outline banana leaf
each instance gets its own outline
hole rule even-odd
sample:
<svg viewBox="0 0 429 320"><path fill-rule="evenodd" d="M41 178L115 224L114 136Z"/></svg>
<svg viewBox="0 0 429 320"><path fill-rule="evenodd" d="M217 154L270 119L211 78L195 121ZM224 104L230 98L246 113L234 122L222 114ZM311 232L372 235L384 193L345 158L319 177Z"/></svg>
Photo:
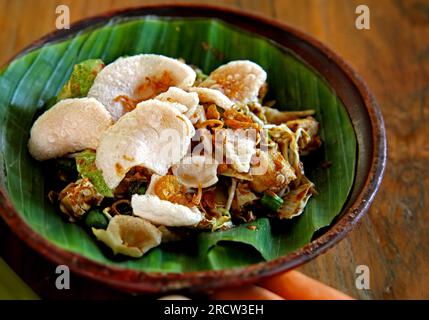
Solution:
<svg viewBox="0 0 429 320"><path fill-rule="evenodd" d="M350 120L342 103L324 79L296 55L268 40L215 19L182 19L148 17L115 19L79 33L74 37L44 46L19 57L0 71L0 134L1 154L0 163L5 173L4 185L14 205L27 224L46 239L65 250L71 251L105 264L146 271L177 272L238 267L265 260L270 260L289 253L310 242L315 232L322 227L329 225L340 212L353 183L356 153L356 137ZM161 245L139 259L127 259L113 256L78 225L64 222L46 198L47 190L41 164L30 157L27 148L30 128L35 119L43 110L43 106L58 94L63 85L67 82L75 64L87 59L101 59L107 64L122 56L140 53L156 53L177 58L184 58L186 62L200 67L206 73L229 60L248 59L261 65L268 72L269 98L277 101L276 107L285 110L316 109L316 117L321 123L320 135L324 143L319 151L308 156L305 162L306 175L315 183L318 194L311 199L302 215L289 221L261 218L251 223L255 227L249 228L246 224L225 232L204 232L183 242ZM333 164L329 167L322 166L327 160Z"/></svg>

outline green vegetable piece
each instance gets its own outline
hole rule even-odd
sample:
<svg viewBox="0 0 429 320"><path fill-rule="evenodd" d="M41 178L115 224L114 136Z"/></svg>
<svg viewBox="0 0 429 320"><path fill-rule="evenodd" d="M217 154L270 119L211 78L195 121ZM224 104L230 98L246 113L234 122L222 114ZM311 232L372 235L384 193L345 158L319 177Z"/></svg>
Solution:
<svg viewBox="0 0 429 320"><path fill-rule="evenodd" d="M93 209L91 210L85 215L84 220L84 224L87 228L91 230L91 228L100 229L106 229L109 223L109 221L107 217L102 213L101 209L97 208L98 209Z"/></svg>
<svg viewBox="0 0 429 320"><path fill-rule="evenodd" d="M231 215L229 211L223 208L218 208L217 211L222 214L221 215L220 217L214 218L212 220L213 225L211 230L212 232L217 230L223 227L227 222L231 221Z"/></svg>
<svg viewBox="0 0 429 320"><path fill-rule="evenodd" d="M85 150L77 155L75 159L76 163L77 169L80 175L89 179L94 186L97 191L102 195L106 197L113 197L113 193L111 189L107 185L104 180L102 173L96 166L95 161L96 155L95 151L91 150Z"/></svg>
<svg viewBox="0 0 429 320"><path fill-rule="evenodd" d="M201 82L207 79L208 77L209 76L205 74L199 69L197 69L196 74L196 79Z"/></svg>
<svg viewBox="0 0 429 320"><path fill-rule="evenodd" d="M145 194L146 192L146 188L147 190L146 186L141 186L137 192L139 194Z"/></svg>
<svg viewBox="0 0 429 320"><path fill-rule="evenodd" d="M72 160L74 159L66 158L58 158L57 157L56 162L58 169L69 172L70 173L75 173L76 171L76 165L75 161Z"/></svg>
<svg viewBox="0 0 429 320"><path fill-rule="evenodd" d="M124 193L130 197L135 194L137 194L142 195L146 193L147 187L147 182L142 180L133 180L135 181L131 181L128 186L128 190Z"/></svg>
<svg viewBox="0 0 429 320"><path fill-rule="evenodd" d="M196 72L196 76L195 83L196 86L200 84L209 77L207 76L209 75L204 74L201 69L197 68L199 67L192 66L195 72Z"/></svg>
<svg viewBox="0 0 429 320"><path fill-rule="evenodd" d="M57 99L60 100L68 98L73 98L86 97L98 73L104 68L104 64L102 60L98 59L89 59L74 65L72 73L68 81L63 87L59 93Z"/></svg>
<svg viewBox="0 0 429 320"><path fill-rule="evenodd" d="M274 194L269 194L265 193L261 199L260 202L263 206L271 210L272 211L276 212L279 210L283 203L283 199L273 193Z"/></svg>
<svg viewBox="0 0 429 320"><path fill-rule="evenodd" d="M65 182L69 182L76 181L78 177L78 174L76 164L74 159L68 158L58 158L54 160L53 159L53 164L51 161L48 165L50 169L53 167L55 168L55 172L56 176L60 181Z"/></svg>

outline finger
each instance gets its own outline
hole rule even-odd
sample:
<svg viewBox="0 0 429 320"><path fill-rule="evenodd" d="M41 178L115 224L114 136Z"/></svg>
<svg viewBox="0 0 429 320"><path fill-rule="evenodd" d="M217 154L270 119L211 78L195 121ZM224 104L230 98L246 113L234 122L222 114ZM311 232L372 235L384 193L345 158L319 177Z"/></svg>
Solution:
<svg viewBox="0 0 429 320"><path fill-rule="evenodd" d="M271 277L258 282L260 286L288 300L352 300L353 298L335 289L324 284L297 271L290 271L280 275Z"/></svg>
<svg viewBox="0 0 429 320"><path fill-rule="evenodd" d="M252 285L241 288L233 288L225 289L215 292L210 298L214 300L285 300L277 294L270 292L269 290L256 286Z"/></svg>

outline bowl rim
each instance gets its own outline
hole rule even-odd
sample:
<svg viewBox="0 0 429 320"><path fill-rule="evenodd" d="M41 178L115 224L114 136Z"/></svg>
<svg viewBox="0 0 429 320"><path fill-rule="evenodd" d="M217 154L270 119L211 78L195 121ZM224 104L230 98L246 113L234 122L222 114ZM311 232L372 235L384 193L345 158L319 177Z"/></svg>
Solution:
<svg viewBox="0 0 429 320"><path fill-rule="evenodd" d="M387 147L384 123L380 109L374 97L363 80L346 61L321 42L305 33L282 22L243 10L230 7L200 4L177 4L164 4L148 5L108 11L73 23L69 30L56 30L40 38L11 58L0 69L1 71L15 59L47 43L70 36L81 30L118 16L144 16L152 12L167 10L190 10L194 12L208 12L212 15L203 15L196 13L193 17L214 18L225 21L224 16L249 19L288 33L314 48L340 68L357 90L369 117L372 138L371 163L363 184L354 201L348 208L342 210L342 214L323 235L291 253L272 260L234 269L208 270L177 273L148 272L107 265L63 249L50 242L31 228L16 211L4 188L0 187L0 214L12 231L29 246L54 263L67 265L73 272L124 291L135 292L162 292L186 289L192 291L199 291L245 284L295 268L323 253L344 238L356 225L369 208L382 181L387 159ZM183 17L182 14L174 17ZM172 16L171 13L164 16Z"/></svg>

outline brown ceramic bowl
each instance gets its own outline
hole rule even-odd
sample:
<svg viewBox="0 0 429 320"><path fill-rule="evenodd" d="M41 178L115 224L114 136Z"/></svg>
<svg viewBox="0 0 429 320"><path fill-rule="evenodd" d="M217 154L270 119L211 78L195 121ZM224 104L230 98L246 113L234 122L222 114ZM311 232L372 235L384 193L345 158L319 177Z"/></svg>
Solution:
<svg viewBox="0 0 429 320"><path fill-rule="evenodd" d="M358 148L355 180L347 201L340 214L327 231L309 244L294 252L271 261L251 265L242 268L217 271L204 271L181 273L163 273L143 272L104 265L74 253L63 250L43 238L29 227L15 210L5 190L0 193L0 210L3 218L14 232L30 246L57 264L64 264L69 266L73 272L102 282L122 290L137 292L160 292L181 289L199 291L253 282L264 277L292 269L323 253L346 236L368 209L381 182L386 162L386 140L383 119L376 101L358 74L341 58L321 43L309 36L284 24L259 16L230 9L196 5L162 5L128 9L104 14L75 23L70 30L57 31L42 38L27 48L22 53L32 50L44 44L70 37L79 31L116 16L140 16L149 15L179 17L199 17L216 18L237 26L240 28L267 38L293 51L323 76L343 102L351 119L357 138Z"/></svg>

